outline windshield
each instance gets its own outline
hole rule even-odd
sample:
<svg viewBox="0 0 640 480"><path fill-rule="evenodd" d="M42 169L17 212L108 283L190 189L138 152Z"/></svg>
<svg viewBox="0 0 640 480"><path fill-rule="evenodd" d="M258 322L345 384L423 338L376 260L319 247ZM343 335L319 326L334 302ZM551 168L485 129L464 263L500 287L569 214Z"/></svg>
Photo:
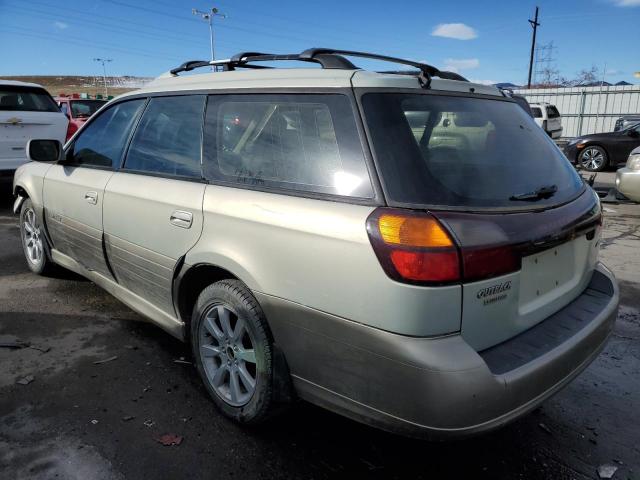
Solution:
<svg viewBox="0 0 640 480"><path fill-rule="evenodd" d="M59 109L52 97L42 88L7 85L0 85L0 111L29 111L52 112L59 112Z"/></svg>
<svg viewBox="0 0 640 480"><path fill-rule="evenodd" d="M98 100L75 100L70 102L71 104L72 115L74 118L83 117L89 117L94 114L97 110L103 106L106 102Z"/></svg>
<svg viewBox="0 0 640 480"><path fill-rule="evenodd" d="M363 96L363 106L385 191L389 202L394 204L476 208L490 208L523 209L562 203L575 197L583 188L582 180L561 152L536 124L514 101L424 94L369 93Z"/></svg>

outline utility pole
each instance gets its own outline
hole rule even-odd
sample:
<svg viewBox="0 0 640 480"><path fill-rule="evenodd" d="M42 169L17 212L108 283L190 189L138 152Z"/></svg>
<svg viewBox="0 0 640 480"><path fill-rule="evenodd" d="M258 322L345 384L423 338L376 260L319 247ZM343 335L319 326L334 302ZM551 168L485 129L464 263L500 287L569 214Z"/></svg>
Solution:
<svg viewBox="0 0 640 480"><path fill-rule="evenodd" d="M192 14L200 17L208 23L210 35L210 41L211 59L212 63L215 59L214 46L213 17L218 16L222 18L226 18L225 14L220 13L218 9L213 6L210 11L203 11L193 8L192 10ZM215 70L215 66L212 65L212 70Z"/></svg>
<svg viewBox="0 0 640 480"><path fill-rule="evenodd" d="M531 82L533 65L535 48L536 41L537 27L541 25L538 21L538 17L539 9L540 8L536 7L534 20L529 19L528 22L532 25L533 31L531 49L529 67L527 88L531 88Z"/></svg>
<svg viewBox="0 0 640 480"><path fill-rule="evenodd" d="M103 69L103 76L105 95L105 100L108 96L108 90L106 76L106 63L112 62L113 60L114 59L100 58L93 58L94 61L102 63Z"/></svg>

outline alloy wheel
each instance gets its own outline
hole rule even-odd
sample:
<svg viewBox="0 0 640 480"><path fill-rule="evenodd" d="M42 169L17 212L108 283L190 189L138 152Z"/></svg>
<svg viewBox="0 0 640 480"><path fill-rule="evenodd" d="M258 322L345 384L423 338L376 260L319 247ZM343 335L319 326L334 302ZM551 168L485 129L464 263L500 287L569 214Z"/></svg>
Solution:
<svg viewBox="0 0 640 480"><path fill-rule="evenodd" d="M591 170L596 170L602 167L605 161L603 152L598 149L594 148L588 148L583 151L581 158L581 163L584 168Z"/></svg>
<svg viewBox="0 0 640 480"><path fill-rule="evenodd" d="M38 224L37 218L34 210L30 208L26 210L23 219L23 238L26 250L28 261L37 266L42 260L44 254L42 232Z"/></svg>
<svg viewBox="0 0 640 480"><path fill-rule="evenodd" d="M206 310L200 323L199 334L199 354L206 376L216 393L228 404L237 407L246 405L251 399L256 389L257 367L254 342L243 318L239 316L227 305L219 304L210 307Z"/></svg>

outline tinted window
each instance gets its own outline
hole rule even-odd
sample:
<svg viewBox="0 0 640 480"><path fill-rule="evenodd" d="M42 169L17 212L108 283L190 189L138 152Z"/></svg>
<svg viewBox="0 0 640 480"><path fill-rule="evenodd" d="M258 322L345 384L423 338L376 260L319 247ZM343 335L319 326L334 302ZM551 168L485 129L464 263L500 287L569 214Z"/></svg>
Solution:
<svg viewBox="0 0 640 480"><path fill-rule="evenodd" d="M551 105L546 107L548 118L556 118L560 117L560 114L555 106Z"/></svg>
<svg viewBox="0 0 640 480"><path fill-rule="evenodd" d="M118 103L104 111L85 127L76 139L68 154L68 162L77 165L86 165L106 167L111 167L119 163L129 135L137 117L145 102L144 98Z"/></svg>
<svg viewBox="0 0 640 480"><path fill-rule="evenodd" d="M0 110L5 111L30 111L53 112L58 112L59 110L55 102L48 92L41 88L34 87L12 86L0 85Z"/></svg>
<svg viewBox="0 0 640 480"><path fill-rule="evenodd" d="M371 94L363 95L364 109L380 171L390 202L432 206L529 208L530 205L541 206L569 200L581 191L583 184L575 170L549 138L515 102L488 99L412 94ZM522 200L523 195L553 184L557 190L551 197Z"/></svg>
<svg viewBox="0 0 640 480"><path fill-rule="evenodd" d="M135 133L128 151L125 163L125 169L171 175L201 178L201 147L202 125L205 96L201 95L192 95L188 96L162 97L152 98L147 106Z"/></svg>
<svg viewBox="0 0 640 480"><path fill-rule="evenodd" d="M74 118L83 118L89 117L102 107L106 102L98 100L74 100L70 102L71 106L71 110Z"/></svg>
<svg viewBox="0 0 640 480"><path fill-rule="evenodd" d="M345 95L246 95L210 96L205 131L205 172L210 179L234 184L271 187L365 198L373 197L373 193L350 101Z"/></svg>
<svg viewBox="0 0 640 480"><path fill-rule="evenodd" d="M533 117L536 118L542 118L542 112L540 107L531 107L531 109L533 113Z"/></svg>

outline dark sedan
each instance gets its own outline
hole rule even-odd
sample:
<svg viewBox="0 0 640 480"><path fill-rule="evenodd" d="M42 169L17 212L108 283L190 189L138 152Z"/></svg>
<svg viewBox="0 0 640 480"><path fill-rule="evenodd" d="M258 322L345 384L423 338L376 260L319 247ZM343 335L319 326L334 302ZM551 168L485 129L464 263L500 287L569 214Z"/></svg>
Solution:
<svg viewBox="0 0 640 480"><path fill-rule="evenodd" d="M619 131L607 133L590 134L575 138L566 145L564 152L567 157L571 162L576 164L589 171L601 171L608 167L615 167L622 163L626 162L630 152L635 148L640 146L640 123L638 123Z"/></svg>

